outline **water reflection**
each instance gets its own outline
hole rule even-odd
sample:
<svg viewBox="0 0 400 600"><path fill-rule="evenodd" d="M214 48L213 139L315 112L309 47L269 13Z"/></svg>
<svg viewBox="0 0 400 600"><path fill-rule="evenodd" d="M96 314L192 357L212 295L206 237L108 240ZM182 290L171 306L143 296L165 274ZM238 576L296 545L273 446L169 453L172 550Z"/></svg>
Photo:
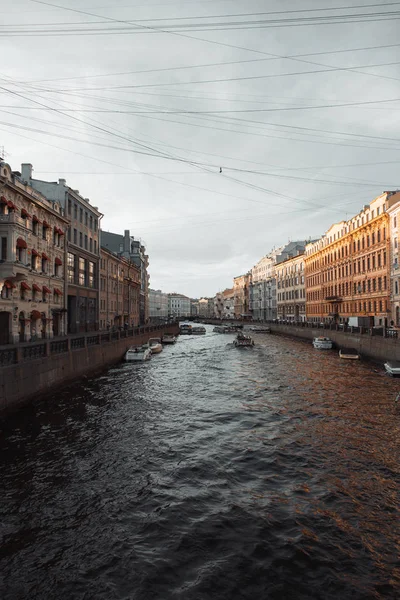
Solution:
<svg viewBox="0 0 400 600"><path fill-rule="evenodd" d="M372 364L340 361L335 351L320 352L307 343L266 334L257 336L255 349L236 349L229 344L233 336L212 334L210 327L206 336L184 337L144 365L121 364L102 377L70 387L15 414L4 423L0 446L2 461L0 474L4 490L1 506L3 536L1 596L5 599L147 599L318 598L397 598L400 594L399 549L399 506L400 410L393 404L400 382L384 376L383 369Z"/></svg>

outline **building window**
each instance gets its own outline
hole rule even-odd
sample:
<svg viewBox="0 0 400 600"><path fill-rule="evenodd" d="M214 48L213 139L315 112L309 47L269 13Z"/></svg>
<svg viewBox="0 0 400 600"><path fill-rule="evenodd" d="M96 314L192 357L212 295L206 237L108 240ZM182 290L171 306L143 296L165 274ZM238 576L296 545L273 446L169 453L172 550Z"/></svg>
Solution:
<svg viewBox="0 0 400 600"><path fill-rule="evenodd" d="M83 247L83 236L82 232L79 232L79 243L80 247Z"/></svg>
<svg viewBox="0 0 400 600"><path fill-rule="evenodd" d="M85 264L86 262L84 258L79 257L79 285L80 285L84 286L86 283L86 271Z"/></svg>
<svg viewBox="0 0 400 600"><path fill-rule="evenodd" d="M85 225L87 228L88 224L88 214L85 210Z"/></svg>
<svg viewBox="0 0 400 600"><path fill-rule="evenodd" d="M91 237L89 240L89 249L91 253L93 250L93 241Z"/></svg>
<svg viewBox="0 0 400 600"><path fill-rule="evenodd" d="M89 287L95 287L95 266L94 262L89 261L89 278L88 284L89 282Z"/></svg>
<svg viewBox="0 0 400 600"><path fill-rule="evenodd" d="M83 223L83 210L84 209L80 208L79 213L79 217L80 223Z"/></svg>
<svg viewBox="0 0 400 600"><path fill-rule="evenodd" d="M71 229L69 226L67 231L68 241L71 241Z"/></svg>
<svg viewBox="0 0 400 600"><path fill-rule="evenodd" d="M94 252L96 255L97 251L97 242L98 241L94 240Z"/></svg>
<svg viewBox="0 0 400 600"><path fill-rule="evenodd" d="M92 215L90 215L89 224L90 229L93 229L93 219Z"/></svg>
<svg viewBox="0 0 400 600"><path fill-rule="evenodd" d="M74 227L74 231L73 238L74 244L77 244L77 231Z"/></svg>
<svg viewBox="0 0 400 600"><path fill-rule="evenodd" d="M67 271L68 283L74 283L75 281L75 258L73 254L68 252L67 257Z"/></svg>
<svg viewBox="0 0 400 600"><path fill-rule="evenodd" d="M7 260L7 237L2 237L1 240L1 260L3 261Z"/></svg>
<svg viewBox="0 0 400 600"><path fill-rule="evenodd" d="M76 203L74 205L74 219L77 219L78 215L78 207Z"/></svg>
<svg viewBox="0 0 400 600"><path fill-rule="evenodd" d="M33 248L31 255L31 266L32 270L36 271L37 269L37 263L38 253Z"/></svg>
<svg viewBox="0 0 400 600"><path fill-rule="evenodd" d="M94 218L94 231L97 231L97 220L98 219Z"/></svg>
<svg viewBox="0 0 400 600"><path fill-rule="evenodd" d="M88 247L88 237L85 233L84 243L85 241L84 246L87 251Z"/></svg>
<svg viewBox="0 0 400 600"><path fill-rule="evenodd" d="M35 236L37 236L39 233L39 223L37 219L37 218L34 217L32 223L32 231Z"/></svg>

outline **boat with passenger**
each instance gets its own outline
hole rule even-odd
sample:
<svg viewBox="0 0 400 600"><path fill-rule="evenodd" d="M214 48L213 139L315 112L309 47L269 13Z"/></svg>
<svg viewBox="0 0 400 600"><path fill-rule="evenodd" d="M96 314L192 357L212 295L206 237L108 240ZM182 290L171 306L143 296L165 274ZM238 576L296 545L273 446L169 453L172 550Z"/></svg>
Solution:
<svg viewBox="0 0 400 600"><path fill-rule="evenodd" d="M398 361L388 361L384 363L384 367L387 373L392 376L400 376L400 362Z"/></svg>
<svg viewBox="0 0 400 600"><path fill-rule="evenodd" d="M162 340L162 344L173 344L175 343L177 339L175 335L167 333L163 335Z"/></svg>
<svg viewBox="0 0 400 600"><path fill-rule="evenodd" d="M142 362L146 361L150 359L152 353L150 348L146 345L138 347L131 346L125 354L125 361L132 362Z"/></svg>
<svg viewBox="0 0 400 600"><path fill-rule="evenodd" d="M241 332L239 332L233 343L235 347L250 347L254 346L254 342L252 338L249 336Z"/></svg>
<svg viewBox="0 0 400 600"><path fill-rule="evenodd" d="M250 327L250 331L251 331L254 333L271 333L271 331L270 327Z"/></svg>
<svg viewBox="0 0 400 600"><path fill-rule="evenodd" d="M202 335L206 334L206 328L202 326L195 326L197 327L192 327L191 333L193 334L191 335Z"/></svg>
<svg viewBox="0 0 400 600"><path fill-rule="evenodd" d="M352 360L358 360L360 357L358 350L353 348L341 348L339 351L339 357L343 359Z"/></svg>
<svg viewBox="0 0 400 600"><path fill-rule="evenodd" d="M320 336L322 337L317 337L313 338L313 347L317 349L332 349L333 345L333 341L328 337L324 337Z"/></svg>

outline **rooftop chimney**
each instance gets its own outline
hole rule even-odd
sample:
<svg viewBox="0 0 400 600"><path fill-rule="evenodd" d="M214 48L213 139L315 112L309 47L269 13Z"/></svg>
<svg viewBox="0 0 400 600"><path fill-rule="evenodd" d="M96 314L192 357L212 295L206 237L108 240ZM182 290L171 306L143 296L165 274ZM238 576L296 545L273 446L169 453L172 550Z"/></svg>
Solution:
<svg viewBox="0 0 400 600"><path fill-rule="evenodd" d="M29 163L25 163L21 165L21 179L26 182L30 183L32 176L33 168L32 164Z"/></svg>

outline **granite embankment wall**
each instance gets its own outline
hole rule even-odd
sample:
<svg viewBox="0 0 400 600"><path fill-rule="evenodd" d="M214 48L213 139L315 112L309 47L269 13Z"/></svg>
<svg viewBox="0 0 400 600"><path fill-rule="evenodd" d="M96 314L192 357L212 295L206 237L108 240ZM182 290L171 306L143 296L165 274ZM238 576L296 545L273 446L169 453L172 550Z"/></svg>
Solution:
<svg viewBox="0 0 400 600"><path fill-rule="evenodd" d="M160 337L165 333L177 334L180 328L177 324L160 327L155 326L126 331L100 332L41 341L40 343L21 344L17 346L0 347L0 413L11 411L36 398L65 384L86 376L94 375L114 363L121 361L128 347L144 344L152 337Z"/></svg>
<svg viewBox="0 0 400 600"><path fill-rule="evenodd" d="M323 336L332 339L337 348L349 347L357 349L361 356L382 363L388 360L396 361L400 361L400 340L397 336L400 332L381 329L377 330L358 327L350 328L344 332L334 325L330 326L328 325L317 327L310 323L303 323L299 325L291 324L280 324L272 322L263 322L233 321L236 322L241 322L245 328L256 326L268 326L273 334L283 335L289 337L293 337L311 341L315 337ZM210 320L206 323L215 324L221 324L221 320ZM227 319L226 323L232 322Z"/></svg>
<svg viewBox="0 0 400 600"><path fill-rule="evenodd" d="M357 332L344 332L333 329L321 329L310 327L299 327L288 325L276 325L268 323L269 326L274 334L290 336L312 341L313 337L323 336L330 337L338 348L345 347L356 348L359 352L361 356L380 362L384 362L388 360L393 360L400 361L400 341L396 338L389 338L382 335L371 335L371 330L368 330L363 333Z"/></svg>

